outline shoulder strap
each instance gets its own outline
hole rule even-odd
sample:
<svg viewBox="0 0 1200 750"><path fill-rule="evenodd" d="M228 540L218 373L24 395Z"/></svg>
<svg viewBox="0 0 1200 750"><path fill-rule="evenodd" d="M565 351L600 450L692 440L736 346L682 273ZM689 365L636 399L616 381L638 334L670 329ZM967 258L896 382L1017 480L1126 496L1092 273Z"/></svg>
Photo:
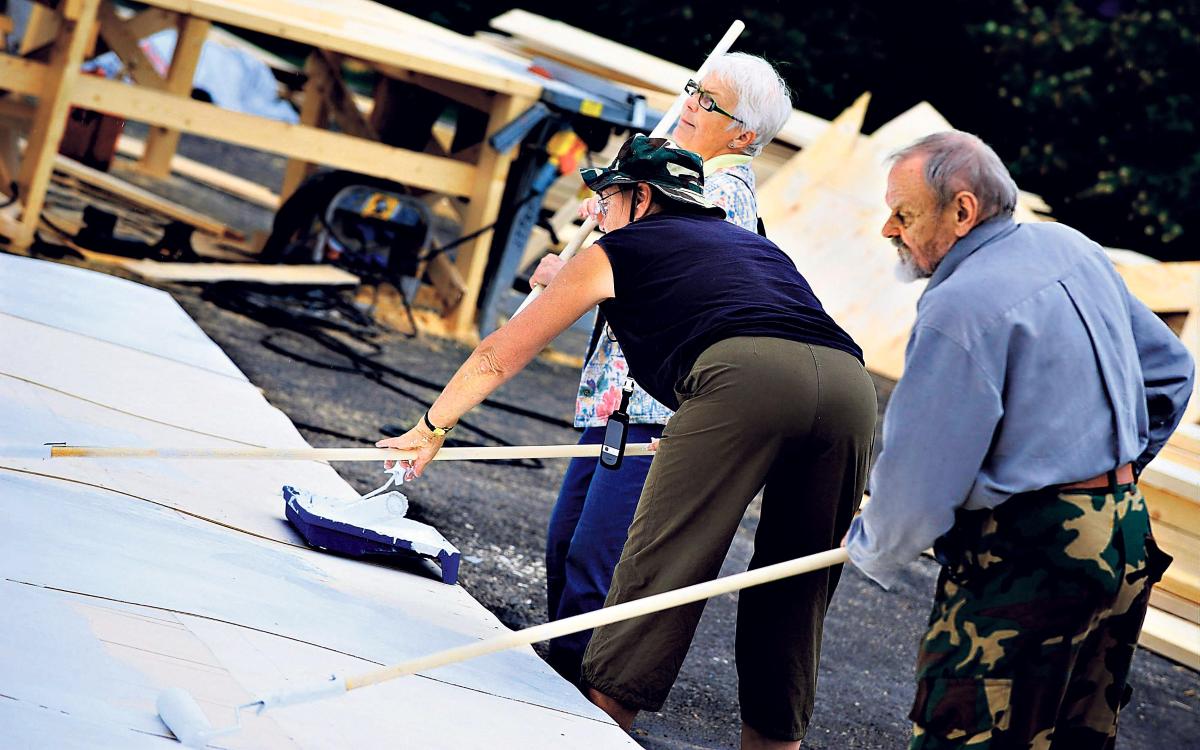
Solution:
<svg viewBox="0 0 1200 750"><path fill-rule="evenodd" d="M754 193L753 189L747 180L732 170L726 173L742 182L753 195ZM761 216L757 216L757 233L764 238L767 236L764 223Z"/></svg>

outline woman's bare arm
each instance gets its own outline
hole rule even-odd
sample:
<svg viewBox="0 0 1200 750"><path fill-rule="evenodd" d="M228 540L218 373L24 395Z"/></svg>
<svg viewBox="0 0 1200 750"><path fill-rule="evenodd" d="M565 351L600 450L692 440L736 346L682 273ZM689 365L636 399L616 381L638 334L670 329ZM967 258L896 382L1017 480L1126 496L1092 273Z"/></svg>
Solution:
<svg viewBox="0 0 1200 750"><path fill-rule="evenodd" d="M437 427L452 427L466 413L521 370L556 337L599 302L614 296L613 275L607 256L598 245L593 245L576 254L563 268L546 290L519 315L484 339L461 366L429 409L428 418ZM405 435L380 441L378 446L420 450L420 457L414 462L412 474L418 477L441 446L443 439L435 435L423 424L419 424Z"/></svg>

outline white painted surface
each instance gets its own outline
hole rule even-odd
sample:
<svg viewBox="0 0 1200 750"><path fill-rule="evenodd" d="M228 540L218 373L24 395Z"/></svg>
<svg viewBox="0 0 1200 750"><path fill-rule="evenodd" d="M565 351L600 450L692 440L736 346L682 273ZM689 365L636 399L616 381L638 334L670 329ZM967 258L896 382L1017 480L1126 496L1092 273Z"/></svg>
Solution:
<svg viewBox="0 0 1200 750"><path fill-rule="evenodd" d="M0 253L0 312L164 357L243 380L244 376L222 350L215 346L195 323L165 292L122 279L68 266Z"/></svg>
<svg viewBox="0 0 1200 750"><path fill-rule="evenodd" d="M211 370L185 319L178 333L160 331L141 349L88 325L85 317L36 321L46 288L72 295L86 311L92 282L101 297L122 292L109 278L59 266L0 262L4 277L0 317L0 529L0 695L0 745L18 747L172 747L153 706L159 691L172 685L189 689L216 726L231 722L233 705L337 672L351 674L491 636L504 627L459 587L442 585L433 570L405 572L308 550L284 519L280 486L286 483L350 499L355 492L326 465L314 462L276 462L38 459L30 449L47 440L106 445L229 446L235 441L282 447L305 445L293 425L238 374ZM637 747L630 739L526 648L446 667L330 699L247 718L244 731L216 743L223 747L328 748L393 744L422 748L495 747ZM180 309L168 297L129 286L140 307L127 309L127 319L179 320ZM41 281L25 285L18 276L29 268Z"/></svg>

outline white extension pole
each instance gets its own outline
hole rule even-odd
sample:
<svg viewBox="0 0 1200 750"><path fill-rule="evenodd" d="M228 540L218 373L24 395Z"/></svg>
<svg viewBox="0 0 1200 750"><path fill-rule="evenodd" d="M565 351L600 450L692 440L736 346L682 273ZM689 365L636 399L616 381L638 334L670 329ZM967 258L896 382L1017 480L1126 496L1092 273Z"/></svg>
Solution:
<svg viewBox="0 0 1200 750"><path fill-rule="evenodd" d="M848 562L846 548L837 548L788 561L662 593L512 632L492 638L409 660L398 664L345 678L345 689L350 690L508 649L524 646L653 613L723 594Z"/></svg>
<svg viewBox="0 0 1200 750"><path fill-rule="evenodd" d="M642 616L727 593L848 562L846 548L837 548L781 563L705 582L509 633L413 659L391 666L343 678L336 675L322 681L265 695L238 708L238 724L222 729L213 729L194 698L181 688L171 688L160 694L157 701L159 715L180 741L187 746L204 747L214 738L239 730L241 726L240 714L242 709L251 709L258 713L284 706L291 706L337 696L349 691L490 654Z"/></svg>
<svg viewBox="0 0 1200 750"><path fill-rule="evenodd" d="M48 453L50 458L203 459L250 460L280 460L355 461L408 460L417 457L415 451L385 448L308 448L288 449L248 447L244 448L153 448L50 445ZM489 447L456 447L444 448L434 457L435 461L577 458L599 457L601 445L562 445L509 446ZM627 444L624 455L633 456L651 455L649 443ZM0 456L5 455L5 449L0 446Z"/></svg>
<svg viewBox="0 0 1200 750"><path fill-rule="evenodd" d="M705 77L715 60L726 53L744 29L744 23L738 20L733 22L728 30L699 69L694 73L694 80L700 81ZM681 92L651 133L651 137L665 137L668 130L678 117L688 94ZM569 260L580 248L583 243L597 225L596 218L589 216L559 256L564 261ZM514 316L522 311L538 297L544 287L535 283L530 293L515 312Z"/></svg>

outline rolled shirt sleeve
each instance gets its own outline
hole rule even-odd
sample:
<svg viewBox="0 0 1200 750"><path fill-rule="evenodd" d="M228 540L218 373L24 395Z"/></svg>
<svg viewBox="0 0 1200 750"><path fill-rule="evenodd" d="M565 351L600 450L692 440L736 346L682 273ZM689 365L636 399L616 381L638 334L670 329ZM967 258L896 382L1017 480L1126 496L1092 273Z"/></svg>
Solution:
<svg viewBox="0 0 1200 750"><path fill-rule="evenodd" d="M1143 376L1148 417L1148 445L1134 463L1138 473L1156 456L1180 422L1194 386L1195 366L1184 345L1174 334L1148 307L1127 291L1129 301L1133 335Z"/></svg>
<svg viewBox="0 0 1200 750"><path fill-rule="evenodd" d="M955 510L964 502L978 476L1003 413L1002 394L996 383L963 346L933 327L917 327L910 338L906 353L906 370L890 398L883 425L883 450L871 475L871 497L862 514L853 521L847 539L848 555L855 566L886 589L895 583L899 567L911 561L954 525Z"/></svg>

